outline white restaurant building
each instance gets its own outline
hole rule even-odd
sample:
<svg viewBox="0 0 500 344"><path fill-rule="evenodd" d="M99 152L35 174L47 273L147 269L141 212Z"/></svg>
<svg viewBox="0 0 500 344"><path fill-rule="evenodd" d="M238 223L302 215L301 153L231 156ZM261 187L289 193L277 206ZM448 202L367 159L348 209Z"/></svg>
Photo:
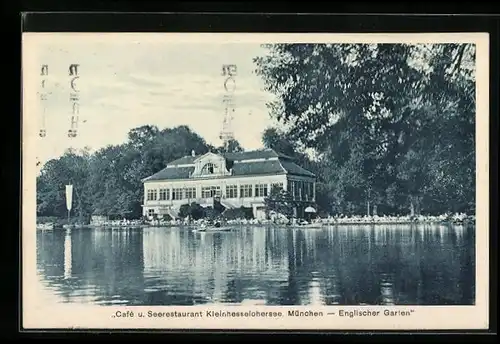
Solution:
<svg viewBox="0 0 500 344"><path fill-rule="evenodd" d="M190 156L186 156L171 162L162 170L142 180L144 185L144 193L143 216L150 217L155 214L160 215L167 214L174 218L178 217L180 207L184 204L198 203L203 207L213 207L214 200L218 200L226 209L243 207L252 208L254 217L259 219L265 217L265 206L264 199L274 186L279 186L290 192L293 198L299 206L295 210L296 214L300 214L307 205L315 204L315 175L296 164L292 158L270 149L261 150L242 152L218 154L210 152L205 154L196 156L194 152Z"/></svg>

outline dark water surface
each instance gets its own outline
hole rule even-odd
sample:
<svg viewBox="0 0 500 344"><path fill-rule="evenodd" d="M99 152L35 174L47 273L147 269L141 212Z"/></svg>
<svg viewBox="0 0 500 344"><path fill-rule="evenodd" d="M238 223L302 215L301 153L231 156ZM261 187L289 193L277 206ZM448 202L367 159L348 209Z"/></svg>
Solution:
<svg viewBox="0 0 500 344"><path fill-rule="evenodd" d="M475 294L474 228L461 226L415 225L379 225L375 226L344 226L310 229L243 227L227 233L196 233L180 228L112 229L76 229L69 231L37 232L37 268L44 287L62 302L84 302L96 304L156 305L188 305L214 303L256 303L270 305L310 305L331 304L354 305L362 304L379 305L403 304L420 305L455 305L474 304Z"/></svg>

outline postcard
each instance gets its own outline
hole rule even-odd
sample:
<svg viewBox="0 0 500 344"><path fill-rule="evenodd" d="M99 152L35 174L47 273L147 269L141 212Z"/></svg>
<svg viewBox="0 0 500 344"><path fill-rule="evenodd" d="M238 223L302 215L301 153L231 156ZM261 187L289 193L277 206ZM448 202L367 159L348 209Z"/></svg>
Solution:
<svg viewBox="0 0 500 344"><path fill-rule="evenodd" d="M23 33L22 228L22 329L155 329L424 330L483 329L488 327L489 243L489 175L489 38L487 33L406 34L118 33Z"/></svg>

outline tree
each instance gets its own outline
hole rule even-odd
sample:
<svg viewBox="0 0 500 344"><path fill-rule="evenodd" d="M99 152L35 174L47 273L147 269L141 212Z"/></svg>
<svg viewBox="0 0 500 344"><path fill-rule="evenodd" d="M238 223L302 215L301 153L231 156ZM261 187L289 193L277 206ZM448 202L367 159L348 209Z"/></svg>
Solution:
<svg viewBox="0 0 500 344"><path fill-rule="evenodd" d="M70 183L74 184L74 202L73 212L84 218L88 218L92 215L106 215L123 218L139 218L142 212L143 192L142 179L163 169L168 162L191 154L192 149L201 154L208 152L208 146L204 140L187 126L180 126L161 130L154 126L143 126L132 129L129 133L127 142L120 145L110 145L99 150L92 154L87 151L80 152L68 151L62 157L50 161L46 163L37 179L37 211L39 216L55 216L65 218L66 213L64 185Z"/></svg>
<svg viewBox="0 0 500 344"><path fill-rule="evenodd" d="M292 218L294 212L294 208L296 205L291 194L287 191L282 188L277 186L273 186L268 196L264 200L267 214L272 211L285 216L288 218Z"/></svg>
<svg viewBox="0 0 500 344"><path fill-rule="evenodd" d="M279 132L277 128L270 127L265 130L262 135L262 142L266 148L272 149L283 154L293 157L297 154L296 149L291 141L287 139L286 134L287 133Z"/></svg>
<svg viewBox="0 0 500 344"><path fill-rule="evenodd" d="M329 187L333 203L359 213L363 207L369 214L372 207L382 203L389 204L397 192L397 199L405 199L403 206L409 209L419 208L419 200L428 195L440 198L435 204L449 204L450 208L464 208L473 202L475 165L474 160L474 113L475 93L474 65L475 53L473 45L463 44L410 45L405 44L276 44L267 46L269 54L255 59L258 74L263 78L266 90L276 95L277 100L269 104L271 115L282 124L288 141L303 149L311 149L317 152L322 161L319 165L325 172L318 173ZM437 183L437 177L457 164L463 168L453 171L447 183L453 185L446 194L437 194L443 185ZM279 142L276 135L268 135L267 141L275 145ZM334 175L324 168L329 165L336 167ZM465 189L460 186L464 184L471 188Z"/></svg>
<svg viewBox="0 0 500 344"><path fill-rule="evenodd" d="M264 147L275 150L277 152L285 155L293 159L297 164L314 173L321 173L317 161L313 161L306 153L300 151L300 148L294 143L293 138L289 137L288 133L281 131L277 128L269 127L262 133L262 140Z"/></svg>
<svg viewBox="0 0 500 344"><path fill-rule="evenodd" d="M92 158L90 169L91 169L91 177L90 188L93 200L93 215L105 215L122 218L131 217L129 215L137 201L134 197L134 186L129 183L127 179L128 174L126 172L128 165L131 161L127 159L127 147L123 145L110 145L96 152Z"/></svg>
<svg viewBox="0 0 500 344"><path fill-rule="evenodd" d="M129 144L135 148L140 149L144 147L148 144L155 140L155 139L159 134L159 130L157 126L149 125L145 125L129 130L128 136Z"/></svg>
<svg viewBox="0 0 500 344"><path fill-rule="evenodd" d="M210 150L216 153L225 153L242 152L245 150L244 149L238 141L234 139L232 139L228 141L227 145L223 145L218 147L214 147Z"/></svg>
<svg viewBox="0 0 500 344"><path fill-rule="evenodd" d="M60 158L49 160L43 167L37 179L37 216L56 216L62 218L66 218L67 214L66 204L65 185L73 184L72 213L77 215L82 220L88 216L91 203L88 192L89 173L88 168L90 153L86 150L79 151L68 149Z"/></svg>
<svg viewBox="0 0 500 344"><path fill-rule="evenodd" d="M195 202L190 203L192 204L184 204L180 207L179 212L179 217L183 218L190 217L190 219L197 220L204 217L205 215L205 210L202 206Z"/></svg>

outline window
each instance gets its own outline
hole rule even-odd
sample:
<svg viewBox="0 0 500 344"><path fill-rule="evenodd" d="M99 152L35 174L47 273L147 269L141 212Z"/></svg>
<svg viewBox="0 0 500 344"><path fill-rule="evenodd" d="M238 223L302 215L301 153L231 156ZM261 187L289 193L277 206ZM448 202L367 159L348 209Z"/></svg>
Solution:
<svg viewBox="0 0 500 344"><path fill-rule="evenodd" d="M293 181L293 191L294 199L297 200L300 198L300 186L298 181Z"/></svg>
<svg viewBox="0 0 500 344"><path fill-rule="evenodd" d="M202 198L210 198L211 196L211 188L209 187L202 187Z"/></svg>
<svg viewBox="0 0 500 344"><path fill-rule="evenodd" d="M196 198L196 188L192 187L190 187L185 189L185 198L189 199L193 199Z"/></svg>
<svg viewBox="0 0 500 344"><path fill-rule="evenodd" d="M227 186L226 187L226 197L229 198L236 198L238 197L237 193L238 189L237 185L229 185Z"/></svg>
<svg viewBox="0 0 500 344"><path fill-rule="evenodd" d="M169 200L169 190L165 188L161 188L159 192L159 200L162 201Z"/></svg>
<svg viewBox="0 0 500 344"><path fill-rule="evenodd" d="M215 170L215 165L212 163L207 163L207 164L203 166L201 173L204 174L213 174Z"/></svg>
<svg viewBox="0 0 500 344"><path fill-rule="evenodd" d="M154 213L154 209L148 209L148 216L150 216L150 217L154 215L155 211Z"/></svg>
<svg viewBox="0 0 500 344"><path fill-rule="evenodd" d="M312 200L313 198L313 189L314 187L312 182L304 182L305 186L305 200L308 201Z"/></svg>
<svg viewBox="0 0 500 344"><path fill-rule="evenodd" d="M248 184L249 185L241 185L240 188L240 198L251 197L252 197L252 185Z"/></svg>
<svg viewBox="0 0 500 344"><path fill-rule="evenodd" d="M300 181L299 184L299 196L301 200L305 200L306 198L306 182L302 181Z"/></svg>
<svg viewBox="0 0 500 344"><path fill-rule="evenodd" d="M299 181L298 181L293 180L288 182L290 187L289 191L295 201L300 199L300 191L301 193L300 185Z"/></svg>
<svg viewBox="0 0 500 344"><path fill-rule="evenodd" d="M147 190L147 200L150 201L156 201L157 199L157 190L155 189L151 189Z"/></svg>
<svg viewBox="0 0 500 344"><path fill-rule="evenodd" d="M202 187L202 198L210 198L218 196L220 196L221 192L220 191L220 186L210 186L208 187Z"/></svg>
<svg viewBox="0 0 500 344"><path fill-rule="evenodd" d="M309 200L313 200L314 196L314 182L309 182L308 197Z"/></svg>
<svg viewBox="0 0 500 344"><path fill-rule="evenodd" d="M220 186L215 186L217 187L213 187L213 192L215 197L221 197L221 190Z"/></svg>
<svg viewBox="0 0 500 344"><path fill-rule="evenodd" d="M268 193L268 188L267 184L258 184L256 185L255 186L255 197L267 197Z"/></svg>
<svg viewBox="0 0 500 344"><path fill-rule="evenodd" d="M176 188L172 189L172 200L181 200L183 195L182 188Z"/></svg>

